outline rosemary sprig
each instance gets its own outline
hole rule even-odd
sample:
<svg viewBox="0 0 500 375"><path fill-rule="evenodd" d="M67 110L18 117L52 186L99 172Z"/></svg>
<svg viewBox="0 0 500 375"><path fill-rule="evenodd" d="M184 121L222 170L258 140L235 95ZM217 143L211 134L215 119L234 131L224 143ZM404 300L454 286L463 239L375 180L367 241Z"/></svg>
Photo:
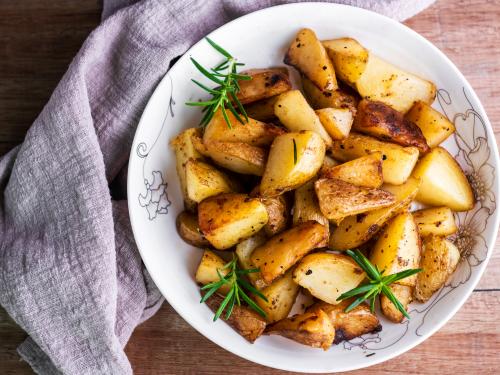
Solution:
<svg viewBox="0 0 500 375"><path fill-rule="evenodd" d="M296 165L297 161L297 148L295 138L291 139L293 140L293 147L294 161L294 165Z"/></svg>
<svg viewBox="0 0 500 375"><path fill-rule="evenodd" d="M248 305L251 308L264 317L266 317L266 313L246 294L249 292L262 299L267 302L267 298L259 291L250 284L244 277L244 275L251 273L259 272L259 269L251 269L243 270L238 267L237 259L233 254L233 259L222 267L222 269L217 271L220 280L205 285L201 289L207 291L202 298L200 303L204 302L224 285L229 285L229 290L216 312L213 320L216 321L224 311L226 309L225 319L227 320L231 315L235 304L239 306L241 305L241 300L244 300ZM224 277L220 271L223 270L228 270L228 273Z"/></svg>
<svg viewBox="0 0 500 375"><path fill-rule="evenodd" d="M390 284L413 275L423 270L421 269L409 269L391 275L383 276L384 271L380 272L376 266L375 266L358 250L352 251L347 249L346 253L353 258L356 263L364 270L369 280L367 284L362 285L340 295L337 299L339 301L356 296L358 296L344 311L349 312L364 301L369 299L371 311L374 311L376 297L382 293L386 296L403 315L409 319L410 317L401 303L395 296L389 286Z"/></svg>
<svg viewBox="0 0 500 375"><path fill-rule="evenodd" d="M210 99L206 101L192 102L186 102L185 104L191 106L201 106L204 113L199 125L204 128L210 121L219 108L229 128L232 127L227 111L228 109L240 123L244 124L248 122L248 117L244 108L236 94L240 91L239 80L250 80L251 76L239 74L236 69L244 64L239 62L228 52L209 38L206 39L208 43L226 59L212 69L205 68L192 57L190 58L195 67L207 78L218 85L216 88L210 88L196 80L192 79L190 80L211 95Z"/></svg>

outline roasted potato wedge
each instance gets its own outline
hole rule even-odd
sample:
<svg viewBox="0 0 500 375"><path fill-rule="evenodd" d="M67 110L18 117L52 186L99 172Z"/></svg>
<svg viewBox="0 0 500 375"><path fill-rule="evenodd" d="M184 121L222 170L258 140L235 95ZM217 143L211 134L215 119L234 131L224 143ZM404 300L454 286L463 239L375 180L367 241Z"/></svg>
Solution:
<svg viewBox="0 0 500 375"><path fill-rule="evenodd" d="M210 158L209 152L203 142L203 135L200 128L198 128L191 136L191 141L195 150L202 155L207 158Z"/></svg>
<svg viewBox="0 0 500 375"><path fill-rule="evenodd" d="M353 85L361 76L365 70L369 55L369 51L366 49L354 39L350 38L340 38L322 42L334 66L335 71L339 79L351 85Z"/></svg>
<svg viewBox="0 0 500 375"><path fill-rule="evenodd" d="M326 52L325 49L312 30L306 28L299 31L286 53L284 60L285 64L290 65L294 67L309 79L321 90L333 91L338 88L335 72L331 61Z"/></svg>
<svg viewBox="0 0 500 375"><path fill-rule="evenodd" d="M314 178L295 190L294 195L293 225L295 225L313 220L323 225L327 234L325 240L325 242L319 245L320 247L327 246L327 239L329 236L329 221L321 212L315 191L314 186L315 179Z"/></svg>
<svg viewBox="0 0 500 375"><path fill-rule="evenodd" d="M205 238L199 230L198 221L197 215L186 211L182 211L177 217L176 220L176 224L177 230L182 239L186 242L196 247L206 247L211 245Z"/></svg>
<svg viewBox="0 0 500 375"><path fill-rule="evenodd" d="M445 116L433 108L428 104L424 102L418 101L413 105L411 109L406 115L406 119L416 124L422 132L428 145L432 148L436 147L449 137L455 130L454 124L448 120Z"/></svg>
<svg viewBox="0 0 500 375"><path fill-rule="evenodd" d="M244 74L250 76L251 80L240 80L238 83L240 87L240 91L237 93L237 97L242 104L246 104L274 96L289 90L292 88L287 69L283 67L284 68L253 69L241 72L240 74Z"/></svg>
<svg viewBox="0 0 500 375"><path fill-rule="evenodd" d="M250 145L246 143L238 142L221 142L212 140L204 143L210 156L215 163L231 171L243 174L248 174L262 176L266 165L267 155L267 151L260 147Z"/></svg>
<svg viewBox="0 0 500 375"><path fill-rule="evenodd" d="M353 123L353 113L349 109L345 108L323 108L315 111L321 123L325 129L332 139L336 140L343 139L347 137L350 131L351 127Z"/></svg>
<svg viewBox="0 0 500 375"><path fill-rule="evenodd" d="M264 244L267 240L266 236L261 232L247 239L240 242L236 247L235 253L238 258L238 261L241 268L247 270L256 268L251 261L251 255L254 250L258 247ZM250 273L247 276L251 283L259 290L267 286L261 276L260 272L256 272Z"/></svg>
<svg viewBox="0 0 500 375"><path fill-rule="evenodd" d="M229 319L225 319L225 314L221 314L220 318L227 322L234 330L251 343L252 343L263 334L266 327L266 320L249 307L235 304ZM223 301L222 297L216 294L214 294L205 302L212 311L215 313Z"/></svg>
<svg viewBox="0 0 500 375"><path fill-rule="evenodd" d="M424 270L417 275L417 279L414 296L419 302L425 302L431 298L433 294L443 286L447 279L454 271L460 260L460 253L456 246L450 241L438 236L425 237L423 243L423 253L420 267Z"/></svg>
<svg viewBox="0 0 500 375"><path fill-rule="evenodd" d="M333 91L323 91L317 88L310 80L303 76L302 77L302 86L305 96L311 107L315 109L332 108L337 108L348 109L355 115L358 103L358 98L340 89Z"/></svg>
<svg viewBox="0 0 500 375"><path fill-rule="evenodd" d="M185 164L191 159L197 159L204 160L203 156L194 146L192 139L193 135L197 134L198 129L194 128L189 128L184 131L171 140L170 145L174 150L176 158L176 169L184 199L185 207L188 210L193 211L197 203L188 197L186 181L186 173Z"/></svg>
<svg viewBox="0 0 500 375"><path fill-rule="evenodd" d="M382 231L370 254L370 260L380 271L384 271L385 275L389 275L409 269L415 269L419 267L421 252L421 242L417 226L411 213L407 212L403 212L393 218ZM410 286L415 286L417 275L413 275L404 279L397 281L398 284Z"/></svg>
<svg viewBox="0 0 500 375"><path fill-rule="evenodd" d="M409 178L403 185L383 185L382 189L387 191L393 194L396 200L393 205L366 213L349 217L343 220L336 229L332 231L329 244L330 249L335 250L343 250L352 249L357 247L371 239L387 221L407 207L415 197L418 191L420 184L420 180L413 178Z"/></svg>
<svg viewBox="0 0 500 375"><path fill-rule="evenodd" d="M381 102L372 101L364 99L359 102L356 117L352 126L353 130L362 133L373 136L382 140L396 143L402 146L412 146L416 147L423 153L427 153L430 149L423 134L419 127L412 122L406 119L403 114L395 110L388 105Z"/></svg>
<svg viewBox="0 0 500 375"><path fill-rule="evenodd" d="M331 145L332 140L327 131L326 131L317 115L307 102L299 90L292 90L282 94L281 94L275 103L275 114L283 125L292 132L296 132L304 130L308 130L318 133L324 141L327 146Z"/></svg>
<svg viewBox="0 0 500 375"><path fill-rule="evenodd" d="M382 328L376 314L371 312L369 306L365 304L360 304L350 311L346 313L345 310L353 301L353 299L348 299L342 301L335 305L320 301L307 308L306 312L313 312L318 310L322 310L328 315L331 320L335 330L335 338L333 343L337 344L345 340L350 340L368 333L379 332Z"/></svg>
<svg viewBox="0 0 500 375"><path fill-rule="evenodd" d="M331 321L327 314L322 309L317 309L316 311L295 315L289 318L286 318L268 326L265 331L266 334L276 334L288 338L305 345L326 350L331 346L335 336L335 330Z"/></svg>
<svg viewBox="0 0 500 375"><path fill-rule="evenodd" d="M254 250L251 256L251 262L260 269L262 277L267 284L271 284L274 280L282 275L306 254L323 244L326 237L326 232L323 226L315 221L309 221L300 224L292 228L273 237L264 244Z"/></svg>
<svg viewBox="0 0 500 375"><path fill-rule="evenodd" d="M319 204L320 210L325 217L337 224L346 217L374 210L392 205L395 201L394 196L390 193L383 190L356 186L338 179L326 179L322 178L315 182L315 189Z"/></svg>
<svg viewBox="0 0 500 375"><path fill-rule="evenodd" d="M204 285L221 280L220 279L217 270L224 276L228 273L228 270L223 268L226 263L223 259L218 256L213 252L209 250L205 250L203 254L195 275L195 279L198 284ZM216 291L224 295L229 291L229 285L224 285Z"/></svg>
<svg viewBox="0 0 500 375"><path fill-rule="evenodd" d="M268 222L268 216L266 208L258 199L252 198L245 194L227 193L208 198L201 202L198 207L198 222L201 231L209 242L217 249L222 250L227 249L258 232Z"/></svg>
<svg viewBox="0 0 500 375"><path fill-rule="evenodd" d="M274 107L275 103L279 97L278 95L264 99L245 105L244 107L248 117L255 119L259 121L271 121L275 119Z"/></svg>
<svg viewBox="0 0 500 375"><path fill-rule="evenodd" d="M193 159L191 159L185 164L186 174L186 182L188 198L197 203L198 203L207 198L222 193L227 193L235 191L236 186L227 175L213 166L202 161Z"/></svg>
<svg viewBox="0 0 500 375"><path fill-rule="evenodd" d="M260 187L260 194L264 197L272 197L294 189L305 183L315 175L321 167L323 163L326 149L324 143L318 134L311 131L302 131L300 132L288 133L277 137L271 147L267 164L262 179Z"/></svg>
<svg viewBox="0 0 500 375"><path fill-rule="evenodd" d="M226 142L245 143L252 146L268 146L272 143L276 136L283 134L285 130L279 127L249 118L248 122L241 124L230 111L226 111L231 124L231 129L228 125L219 109L215 114L210 122L205 129L202 141L206 144L213 141L220 142Z"/></svg>
<svg viewBox="0 0 500 375"><path fill-rule="evenodd" d="M405 317L383 293L380 298L380 304L382 312L386 318L395 323L401 323ZM396 298L400 301L406 311L408 311L408 306L411 302L413 298L412 296L414 288L410 286L397 284L391 284L389 287L393 293Z"/></svg>
<svg viewBox="0 0 500 375"><path fill-rule="evenodd" d="M434 207L432 208L422 209L412 213L418 227L421 236L427 236L431 235L442 236L447 236L456 232L457 228L453 213L448 207Z"/></svg>
<svg viewBox="0 0 500 375"><path fill-rule="evenodd" d="M354 185L370 188L378 188L383 184L382 163L382 155L379 151L374 153L358 158L336 166L330 167L323 166L320 172L321 178L333 178L341 180Z"/></svg>
<svg viewBox="0 0 500 375"><path fill-rule="evenodd" d="M292 280L292 272L290 269L284 276L276 280L271 284L260 291L266 297L267 301L266 301L261 298L255 298L255 302L261 307L266 314L266 319L268 323L273 323L287 317L291 310L298 294L299 290L299 286Z"/></svg>
<svg viewBox="0 0 500 375"><path fill-rule="evenodd" d="M331 151L334 158L341 161L349 161L376 152L382 152L382 171L384 182L387 183L397 185L404 183L411 174L418 160L419 152L417 148L413 147L405 147L387 142L383 142L371 137L356 133L351 132L347 138L338 141L334 141Z"/></svg>
<svg viewBox="0 0 500 375"><path fill-rule="evenodd" d="M418 162L413 173L414 177L421 179L422 183L418 193L416 199L422 203L433 206L446 206L455 211L466 211L473 208L475 201L473 192L468 180L464 173L458 164L448 151L440 147L436 147Z"/></svg>
<svg viewBox="0 0 500 375"><path fill-rule="evenodd" d="M400 112L405 113L412 107L415 102L422 101L429 104L432 103L436 95L436 86L431 82L404 71L381 59L370 53L368 61L362 74L355 82L356 89L362 97L370 100L383 102Z"/></svg>
<svg viewBox="0 0 500 375"><path fill-rule="evenodd" d="M366 275L353 259L348 256L342 254L324 253L312 253L304 257L297 265L293 273L293 280L302 287L308 290L314 297L331 304L338 304L337 298L342 294L358 286L364 279Z"/></svg>

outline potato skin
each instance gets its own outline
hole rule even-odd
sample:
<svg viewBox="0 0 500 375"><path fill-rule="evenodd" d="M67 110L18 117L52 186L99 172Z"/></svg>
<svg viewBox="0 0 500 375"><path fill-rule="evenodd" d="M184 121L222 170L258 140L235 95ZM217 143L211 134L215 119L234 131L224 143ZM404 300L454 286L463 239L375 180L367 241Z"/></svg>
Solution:
<svg viewBox="0 0 500 375"><path fill-rule="evenodd" d="M382 140L396 143L402 146L413 146L418 148L421 153L427 153L430 149L423 134L419 127L404 117L403 114L393 109L389 106L381 102L371 101L364 99L359 102L356 116L353 125L353 129L359 132L373 136Z"/></svg>
<svg viewBox="0 0 500 375"><path fill-rule="evenodd" d="M275 103L279 97L279 95L278 95L264 99L245 105L244 107L247 114L250 118L265 122L274 120L276 117L274 111L274 107Z"/></svg>
<svg viewBox="0 0 500 375"><path fill-rule="evenodd" d="M319 310L323 310L329 317L335 329L335 335L334 344L338 344L343 341L351 340L364 334L379 332L382 328L376 314L371 312L369 306L363 303L359 305L352 310L346 313L345 310L353 301L353 299L348 299L342 301L335 305L320 301L307 308L306 312L311 312Z"/></svg>
<svg viewBox="0 0 500 375"><path fill-rule="evenodd" d="M373 153L332 167L323 167L320 172L321 178L335 178L357 186L372 188L378 188L383 184L382 163L382 153L378 152Z"/></svg>
<svg viewBox="0 0 500 375"><path fill-rule="evenodd" d="M282 275L305 255L316 248L326 240L326 233L324 227L315 221L309 221L300 224L271 238L263 245L254 250L251 256L251 261L255 266L260 268L261 274L266 284L270 284L274 280Z"/></svg>
<svg viewBox="0 0 500 375"><path fill-rule="evenodd" d="M285 55L284 63L294 67L300 72L306 76L321 90L325 90L332 91L338 88L336 77L332 62L328 56L324 47L311 29L304 28L299 31Z"/></svg>
<svg viewBox="0 0 500 375"><path fill-rule="evenodd" d="M413 147L403 147L399 145L387 142L383 142L372 137L353 132L351 132L347 138L339 141L334 141L331 149L332 155L335 159L342 161L347 161L368 155L374 152L382 152L382 170L384 182L390 184L399 185L404 183L410 176L418 160L419 152L417 148Z"/></svg>
<svg viewBox="0 0 500 375"><path fill-rule="evenodd" d="M235 305L229 319L225 320L225 314L221 314L220 318L227 322L231 327L249 342L253 344L255 340L262 335L266 327L266 320L253 310L246 306L234 304ZM214 294L205 302L210 309L215 313L224 299L221 296Z"/></svg>
<svg viewBox="0 0 500 375"><path fill-rule="evenodd" d="M282 232L287 228L289 221L289 213L290 209L288 201L284 195L280 195L276 197L262 198L261 201L265 206L268 213L269 218L268 222L264 227L264 231L268 236L272 236Z"/></svg>
<svg viewBox="0 0 500 375"><path fill-rule="evenodd" d="M382 312L386 318L395 323L400 323L404 320L404 316L385 295L382 294L380 298L380 303ZM391 284L389 287L392 291L394 295L402 304L406 311L408 310L408 306L412 300L412 295L414 288L410 286L397 284Z"/></svg>
<svg viewBox="0 0 500 375"><path fill-rule="evenodd" d="M329 108L349 109L355 116L358 103L358 98L340 89L333 91L323 91L317 88L310 80L303 76L302 77L302 85L306 99L314 110Z"/></svg>
<svg viewBox="0 0 500 375"><path fill-rule="evenodd" d="M245 194L227 193L208 198L201 202L198 207L198 221L200 229L208 241L217 249L222 250L227 249L235 245L242 240L251 236L259 231L268 222L268 216L266 208L258 199L252 198Z"/></svg>
<svg viewBox="0 0 500 375"><path fill-rule="evenodd" d="M283 319L267 327L265 333L270 335L275 334L288 338L305 345L326 350L331 346L335 335L335 330L331 321L327 314L321 308L314 311L295 315L289 318Z"/></svg>
<svg viewBox="0 0 500 375"><path fill-rule="evenodd" d="M197 215L191 213L186 211L183 211L177 216L176 223L177 230L182 239L189 244L199 248L210 246L209 240L206 240L199 230L198 223Z"/></svg>
<svg viewBox="0 0 500 375"><path fill-rule="evenodd" d="M382 227L388 220L406 208L411 202L417 194L420 184L419 180L411 177L403 185L383 185L382 189L391 193L396 197L396 202L391 206L372 211L367 213L348 217L341 222L338 227L333 230L330 237L329 247L333 250L345 250L355 248L371 239Z"/></svg>
<svg viewBox="0 0 500 375"><path fill-rule="evenodd" d="M237 97L242 104L248 104L259 100L268 98L289 90L292 88L287 69L283 67L281 68L253 69L240 72L240 74L248 75L253 79L249 80L242 80L238 81L241 90L237 93Z"/></svg>
<svg viewBox="0 0 500 375"><path fill-rule="evenodd" d="M267 151L260 147L250 145L246 143L238 142L221 142L212 140L204 143L210 156L215 163L225 168L237 173L261 176L263 175L266 164L267 156Z"/></svg>
<svg viewBox="0 0 500 375"><path fill-rule="evenodd" d="M366 276L362 269L348 255L319 252L305 256L297 265L294 271L293 276L294 281L301 286L306 289L315 297L331 304L339 304L337 298L343 293L348 291L356 287L364 280Z"/></svg>
<svg viewBox="0 0 500 375"><path fill-rule="evenodd" d="M339 223L345 217L362 213L389 206L393 204L395 200L392 194L382 190L356 186L338 179L323 179L315 181L315 190L318 198L320 210L325 217L335 223Z"/></svg>
<svg viewBox="0 0 500 375"><path fill-rule="evenodd" d="M271 197L279 195L287 191L295 189L313 177L321 167L325 156L326 148L324 143L319 135L311 131L303 131L299 132L289 133L278 136L272 144L267 164L262 179L260 187L260 195L263 197ZM294 145L295 143L297 159L295 164L294 155Z"/></svg>
<svg viewBox="0 0 500 375"><path fill-rule="evenodd" d="M421 236L437 235L438 236L447 236L455 233L458 229L456 225L452 210L447 207L433 207L431 208L423 209L412 212L418 227Z"/></svg>

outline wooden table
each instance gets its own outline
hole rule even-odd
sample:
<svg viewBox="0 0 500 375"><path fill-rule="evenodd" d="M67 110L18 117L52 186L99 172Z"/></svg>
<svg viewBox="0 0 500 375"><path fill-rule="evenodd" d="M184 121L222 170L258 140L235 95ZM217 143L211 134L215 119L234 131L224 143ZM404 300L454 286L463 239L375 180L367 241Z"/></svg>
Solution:
<svg viewBox="0 0 500 375"><path fill-rule="evenodd" d="M27 129L40 111L84 39L100 21L100 0L77 1L59 0L44 1L34 0L11 1L0 0L0 155L21 142ZM493 257L479 285L467 302L451 321L432 337L411 351L393 360L356 373L372 374L389 373L436 373L445 374L498 373L500 365L500 243L498 238ZM439 0L435 5L405 23L430 40L453 60L475 89L484 105L495 130L497 144L500 138L500 26L500 2L485 0ZM224 370L232 374L243 373L275 374L280 372L252 364L221 349L196 332L165 303L157 315L136 329L126 349L136 374L219 373ZM18 374L31 373L29 366L20 360L15 350L26 335L0 307L0 374Z"/></svg>

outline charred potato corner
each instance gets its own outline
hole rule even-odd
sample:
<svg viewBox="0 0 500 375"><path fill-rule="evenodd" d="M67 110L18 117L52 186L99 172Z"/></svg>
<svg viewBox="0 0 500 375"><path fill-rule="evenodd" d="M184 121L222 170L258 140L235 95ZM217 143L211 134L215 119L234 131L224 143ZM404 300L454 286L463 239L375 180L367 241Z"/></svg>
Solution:
<svg viewBox="0 0 500 375"><path fill-rule="evenodd" d="M407 312L410 303L425 303L446 283L460 260L460 252L450 238L458 230L454 212L471 210L475 203L475 197L466 176L454 159L440 144L456 130L453 124L432 106L436 92L435 84L375 55L358 41L349 37L320 41L312 29L299 29L283 59L284 66L240 70L241 63L213 41L206 39L223 58L219 65L207 68L194 61L196 67L210 81L194 82L212 97L185 104L203 109L200 127L187 129L171 140L185 209L177 218L178 233L185 242L200 249L200 262L193 279L200 285L200 300L214 312L214 320L222 319L244 338L252 343L262 335L279 335L305 345L326 350L332 345L383 329L378 316L385 316L387 324L397 324L410 317ZM307 294L314 301L307 309L295 302L300 294ZM301 78L301 87L295 87L288 74L294 68Z"/></svg>

